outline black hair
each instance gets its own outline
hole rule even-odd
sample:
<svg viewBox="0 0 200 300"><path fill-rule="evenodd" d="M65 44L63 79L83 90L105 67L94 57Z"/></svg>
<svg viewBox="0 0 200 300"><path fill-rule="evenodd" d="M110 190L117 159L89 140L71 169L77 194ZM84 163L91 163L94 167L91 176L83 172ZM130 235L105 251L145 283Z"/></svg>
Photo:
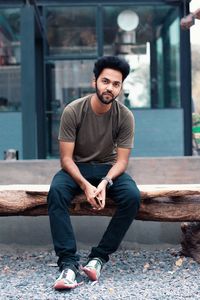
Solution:
<svg viewBox="0 0 200 300"><path fill-rule="evenodd" d="M108 68L116 70L121 72L122 76L122 82L127 77L130 71L130 67L126 60L122 58L120 58L116 56L103 56L98 59L94 65L94 69L93 70L95 77L96 81L97 79L103 70L103 69Z"/></svg>

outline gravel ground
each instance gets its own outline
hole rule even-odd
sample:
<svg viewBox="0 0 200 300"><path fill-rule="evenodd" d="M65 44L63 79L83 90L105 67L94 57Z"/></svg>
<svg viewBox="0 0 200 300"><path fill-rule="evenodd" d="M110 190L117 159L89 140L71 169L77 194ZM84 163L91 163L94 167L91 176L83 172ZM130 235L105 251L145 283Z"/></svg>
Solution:
<svg viewBox="0 0 200 300"><path fill-rule="evenodd" d="M84 275L84 284L70 291L59 292L53 290L52 286L55 280L59 275L58 269L56 265L56 258L53 250L45 248L29 248L25 247L20 249L14 246L6 247L2 245L0 248L0 300L12 299L29 300L47 300L65 299L76 300L80 299L95 300L102 300L127 299L147 300L154 299L159 300L196 299L200 299L200 286L199 265L190 258L183 258L178 255L177 249L170 248L157 250L148 249L121 250L112 255L111 259L105 266L103 270L102 275L98 283L92 284ZM88 254L88 250L79 250L82 264L86 259Z"/></svg>

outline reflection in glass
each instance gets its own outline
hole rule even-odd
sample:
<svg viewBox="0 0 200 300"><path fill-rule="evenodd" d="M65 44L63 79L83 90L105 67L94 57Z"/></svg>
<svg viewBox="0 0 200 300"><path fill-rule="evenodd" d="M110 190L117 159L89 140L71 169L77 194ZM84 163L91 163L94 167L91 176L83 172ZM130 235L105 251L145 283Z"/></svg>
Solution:
<svg viewBox="0 0 200 300"><path fill-rule="evenodd" d="M55 156L55 157L59 155L58 145L57 141L60 119L61 114L65 106L72 101L79 98L92 93L94 91L92 87L93 72L94 60L74 60L72 61L56 61L51 64L47 64L47 76L48 80L47 85L47 91L48 95L47 100L48 101L46 114L47 116L47 124L49 141L48 142L48 152L50 156Z"/></svg>
<svg viewBox="0 0 200 300"><path fill-rule="evenodd" d="M96 7L62 7L60 8L48 8L47 13L47 30L49 49L49 54L82 54L96 54L97 50L96 31Z"/></svg>
<svg viewBox="0 0 200 300"><path fill-rule="evenodd" d="M20 79L21 75L20 73L21 69L19 65L20 63L20 15L20 9L0 9L0 111L13 111L20 110L21 105L20 84Z"/></svg>
<svg viewBox="0 0 200 300"><path fill-rule="evenodd" d="M180 47L178 20L178 9L169 5L133 6L122 5L120 6L105 6L103 18L104 50L104 55L117 55L125 57L130 64L131 68L131 72L124 84L124 88L129 91L129 102L125 99L127 104L128 102L132 108L149 108L180 107L180 95L179 91L180 85L179 71L180 73L179 58L179 45ZM123 20L119 22L119 17L126 12L135 12L138 17L133 30L133 24L128 24Z"/></svg>
<svg viewBox="0 0 200 300"><path fill-rule="evenodd" d="M157 58L157 75L158 93L158 99L157 108L163 108L164 106L164 74L163 57L163 41L161 37L159 38L158 39L156 44Z"/></svg>
<svg viewBox="0 0 200 300"><path fill-rule="evenodd" d="M131 31L136 29L139 23L139 19L138 15L132 10L128 9L123 11L118 15L117 20L117 22L120 28L125 31Z"/></svg>
<svg viewBox="0 0 200 300"><path fill-rule="evenodd" d="M149 78L150 70L150 53L148 41L148 32L146 32L147 37L144 39L139 30L141 30L142 22L144 22L144 10L138 7L118 6L108 7L104 8L104 53L108 55L118 55L124 57L129 63L131 67L131 71L124 83L124 89L129 91L128 98L124 96L124 102L129 108L138 107L150 107L149 83L150 77ZM129 20L129 25L122 16L127 15L133 15L133 24L131 24L131 20Z"/></svg>
<svg viewBox="0 0 200 300"><path fill-rule="evenodd" d="M124 88L129 91L129 95L130 107L133 108L140 108L144 107L149 108L151 104L150 101L150 48L148 43L147 46L147 50L146 54L134 55L126 55L125 57L128 62L129 62L131 69L131 71L124 83Z"/></svg>
<svg viewBox="0 0 200 300"><path fill-rule="evenodd" d="M179 24L179 20L177 17L174 22L170 25L169 31L170 37L170 68L169 85L171 93L170 96L170 107L173 108L180 107L180 64L179 55L180 49L179 51L180 39L179 28L180 28Z"/></svg>

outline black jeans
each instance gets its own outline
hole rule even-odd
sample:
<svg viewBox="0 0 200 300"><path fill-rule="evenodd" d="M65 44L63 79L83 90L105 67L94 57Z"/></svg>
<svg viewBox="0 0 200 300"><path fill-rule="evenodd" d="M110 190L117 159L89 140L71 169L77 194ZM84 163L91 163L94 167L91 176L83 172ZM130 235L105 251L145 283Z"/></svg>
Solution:
<svg viewBox="0 0 200 300"><path fill-rule="evenodd" d="M72 200L76 194L81 193L81 189L68 173L61 169L53 178L47 200L51 231L56 254L59 258L58 261L58 265L61 269L62 264L69 265L74 265L78 268L78 258L75 238L68 210ZM97 247L93 247L89 256L90 258L94 257L98 257L107 262L110 254L116 251L124 236L136 215L138 211L140 202L140 193L134 181L126 172L114 179L114 183L107 192L107 196L111 197L116 202L117 208L100 242ZM102 177L106 176L111 166L107 164L94 164L80 163L77 164L82 175L93 185L97 186Z"/></svg>

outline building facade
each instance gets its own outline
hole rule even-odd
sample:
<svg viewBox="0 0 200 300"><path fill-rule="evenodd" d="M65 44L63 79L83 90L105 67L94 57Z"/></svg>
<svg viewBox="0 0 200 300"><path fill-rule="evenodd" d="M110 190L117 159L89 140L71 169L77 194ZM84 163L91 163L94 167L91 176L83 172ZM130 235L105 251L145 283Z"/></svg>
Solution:
<svg viewBox="0 0 200 300"><path fill-rule="evenodd" d="M19 159L55 158L59 156L57 139L60 117L63 109L67 103L92 92L92 72L94 61L102 55L118 55L125 58L130 63L131 69L130 74L124 83L123 93L119 99L133 111L136 121L136 128L135 147L132 152L132 156L175 156L192 155L192 129L191 80L190 46L189 31L180 31L180 18L189 11L189 1L168 0L152 1L135 0L129 1L38 1L1 1L0 0L0 159L3 159L4 151L11 148L19 150Z"/></svg>

